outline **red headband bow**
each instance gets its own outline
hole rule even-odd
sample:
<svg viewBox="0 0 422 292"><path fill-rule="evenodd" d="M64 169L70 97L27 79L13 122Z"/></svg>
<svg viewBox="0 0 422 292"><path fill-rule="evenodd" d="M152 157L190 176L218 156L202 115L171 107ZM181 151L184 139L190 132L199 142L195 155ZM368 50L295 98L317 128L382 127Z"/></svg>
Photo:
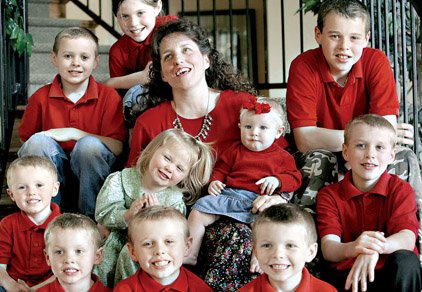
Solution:
<svg viewBox="0 0 422 292"><path fill-rule="evenodd" d="M243 103L242 107L243 109L247 109L249 111L255 111L255 114L260 114L269 113L271 109L271 107L269 104L265 103L261 103L259 102L255 99L250 99L252 100Z"/></svg>

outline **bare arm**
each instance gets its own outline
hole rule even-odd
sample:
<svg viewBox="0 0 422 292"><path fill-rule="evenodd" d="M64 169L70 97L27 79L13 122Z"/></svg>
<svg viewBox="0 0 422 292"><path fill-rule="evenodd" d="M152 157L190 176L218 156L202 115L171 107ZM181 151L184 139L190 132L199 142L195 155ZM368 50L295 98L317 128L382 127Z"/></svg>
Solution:
<svg viewBox="0 0 422 292"><path fill-rule="evenodd" d="M293 132L296 145L299 151L303 153L307 151L319 149L324 149L333 152L338 152L342 150L342 146L344 139L344 130L335 130L317 127L315 126L310 126L308 127L301 127L293 129Z"/></svg>
<svg viewBox="0 0 422 292"><path fill-rule="evenodd" d="M93 134L74 128L55 128L57 129L52 129L42 132L44 135L48 136L57 141L63 142L73 140L77 141L82 138L88 136L92 136L97 138L101 141L117 156L122 153L123 147L123 142L113 138Z"/></svg>
<svg viewBox="0 0 422 292"><path fill-rule="evenodd" d="M398 250L403 249L412 251L414 249L415 245L416 238L414 233L410 230L406 229L404 229L392 235L388 237L387 236L387 240L384 251L382 253L386 254L390 254Z"/></svg>
<svg viewBox="0 0 422 292"><path fill-rule="evenodd" d="M115 77L113 77L106 81L105 83L110 86L117 89L128 89L138 84L144 85L145 84L149 81L149 71L150 65L152 62L150 61L146 66L144 70L123 76Z"/></svg>

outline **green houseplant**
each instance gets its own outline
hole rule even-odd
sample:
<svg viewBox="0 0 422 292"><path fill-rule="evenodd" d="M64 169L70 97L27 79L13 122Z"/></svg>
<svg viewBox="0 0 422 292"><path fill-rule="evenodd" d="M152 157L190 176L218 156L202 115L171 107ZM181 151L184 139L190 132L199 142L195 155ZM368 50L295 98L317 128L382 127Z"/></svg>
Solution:
<svg viewBox="0 0 422 292"><path fill-rule="evenodd" d="M25 32L24 27L24 22L22 10L21 6L17 2L16 0L1 0L5 8L5 15L6 37L10 44L13 50L20 56L25 52L30 56L32 52L33 45L33 40L31 34Z"/></svg>

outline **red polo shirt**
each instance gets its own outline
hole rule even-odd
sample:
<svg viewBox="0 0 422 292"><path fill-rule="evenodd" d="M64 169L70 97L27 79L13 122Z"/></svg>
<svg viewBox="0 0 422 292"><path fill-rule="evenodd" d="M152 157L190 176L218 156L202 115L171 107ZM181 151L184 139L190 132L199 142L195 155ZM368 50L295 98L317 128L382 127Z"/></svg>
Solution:
<svg viewBox="0 0 422 292"><path fill-rule="evenodd" d="M292 63L290 67L286 97L288 119L292 128L315 126L330 129L344 129L347 122L359 115L369 113L381 115L398 115L399 105L393 74L388 59L379 49L365 48L360 59L352 68L349 74L346 86L342 88L335 82L321 48L317 48L306 52L298 56Z"/></svg>
<svg viewBox="0 0 422 292"><path fill-rule="evenodd" d="M237 92L230 90L226 90L221 92L216 105L213 110L209 113L213 120L209 128L208 135L204 142L210 143L217 153L217 157L235 142L240 140L239 115L242 104L250 99L252 95L245 92ZM163 131L169 129L174 128L173 123L176 117L176 114L172 106L170 101L165 101L141 114L138 118L133 129L129 156L127 166L130 167L134 165L140 153L148 144L153 138ZM204 118L202 117L195 119L186 119L179 116L179 119L185 131L194 136L198 134L202 126ZM287 143L283 136L276 141L283 148L287 146Z"/></svg>
<svg viewBox="0 0 422 292"><path fill-rule="evenodd" d="M30 98L19 128L19 136L22 141L28 140L33 134L55 128L66 128L73 127L87 132L93 134L124 141L126 136L126 130L124 126L123 112L121 99L117 92L112 88L103 84L96 82L92 76L89 79L89 84L86 92L77 103L74 103L65 96L61 87L60 80L60 76L57 74L52 83L44 86L35 92ZM58 142L66 153L70 153L75 145L76 141L73 140L64 142Z"/></svg>
<svg viewBox="0 0 422 292"><path fill-rule="evenodd" d="M331 285L325 282L318 279L309 273L305 266L302 271L302 277L301 281L295 290L295 292L336 292L337 290ZM268 274L262 274L257 278L236 291L241 292L269 292L276 291L271 285L268 278Z"/></svg>
<svg viewBox="0 0 422 292"><path fill-rule="evenodd" d="M143 42L138 43L126 35L124 35L115 42L110 49L109 54L109 65L110 77L116 77L123 76L143 70L146 66L148 62L152 60L151 56L152 38L153 34L159 26L171 20L177 19L177 16L160 16L156 18L156 23L153 30Z"/></svg>
<svg viewBox="0 0 422 292"><path fill-rule="evenodd" d="M51 203L51 208L52 212L45 222L41 225L37 225L29 219L27 215L22 211L7 216L0 221L0 264L6 264L8 273L14 280L21 279L31 286L38 284L49 278L52 274L51 270L46 261L43 251L45 247L44 240L44 232L49 222L61 214L59 208L56 204Z"/></svg>
<svg viewBox="0 0 422 292"><path fill-rule="evenodd" d="M172 284L164 286L159 283L152 278L146 273L139 269L135 274L119 282L115 287L113 291L120 292L127 292L132 291L141 292L145 291L146 292L173 291L184 292L192 291L204 292L213 291L204 281L194 274L188 270L181 266L179 276Z"/></svg>
<svg viewBox="0 0 422 292"><path fill-rule="evenodd" d="M417 239L418 233L419 223L417 219L417 209L414 191L410 184L404 181L397 176L384 172L377 183L371 191L364 193L357 189L352 183L351 171L348 171L342 181L325 187L318 192L316 209L317 213L317 223L320 239L329 234L337 235L341 238L341 242L346 243L356 240L364 231L379 231L384 232L386 238L404 229L408 229L413 231ZM343 270L350 269L353 265L355 259L351 258L338 263L333 263L332 266L339 270ZM376 270L382 267L388 255L380 255ZM415 245L414 253L418 254L417 250Z"/></svg>
<svg viewBox="0 0 422 292"><path fill-rule="evenodd" d="M36 292L65 292L58 279L56 277L55 281L52 282L36 290ZM88 291L89 292L110 292L113 290L109 288L104 286L99 280L97 275L92 274L92 277L91 277L94 282L94 283Z"/></svg>

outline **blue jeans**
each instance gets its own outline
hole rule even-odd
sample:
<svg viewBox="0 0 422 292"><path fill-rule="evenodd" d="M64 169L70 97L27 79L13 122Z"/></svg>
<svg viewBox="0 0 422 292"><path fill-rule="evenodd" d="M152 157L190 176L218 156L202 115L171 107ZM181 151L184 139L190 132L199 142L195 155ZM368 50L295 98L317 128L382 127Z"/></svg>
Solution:
<svg viewBox="0 0 422 292"><path fill-rule="evenodd" d="M79 182L79 191L78 210L82 213L93 218L95 213L96 198L106 178L110 173L116 157L110 149L96 137L87 136L77 141L73 149L70 154L70 163L69 158L60 146L54 139L39 133L30 137L22 146L17 153L19 157L30 155L44 156L50 159L56 167L58 173L59 181L62 186L61 193L52 200L61 206L63 190L73 186L66 185L66 173L69 173L69 168Z"/></svg>

